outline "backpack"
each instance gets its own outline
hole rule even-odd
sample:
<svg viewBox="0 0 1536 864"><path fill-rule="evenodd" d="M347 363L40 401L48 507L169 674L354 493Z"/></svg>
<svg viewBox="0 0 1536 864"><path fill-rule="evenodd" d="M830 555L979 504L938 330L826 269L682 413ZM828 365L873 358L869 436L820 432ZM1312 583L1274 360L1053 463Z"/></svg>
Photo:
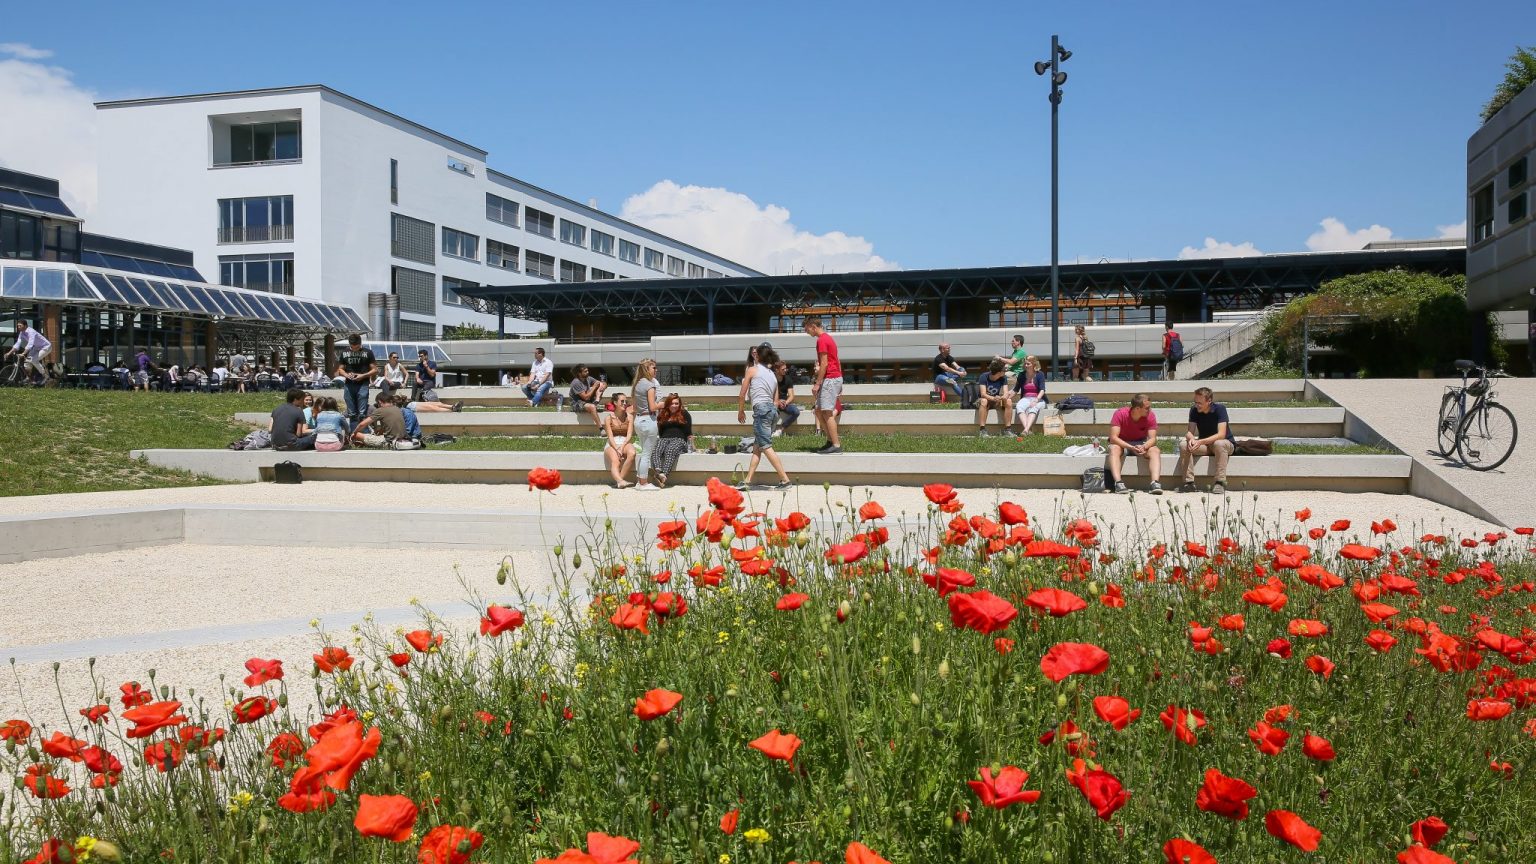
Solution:
<svg viewBox="0 0 1536 864"><path fill-rule="evenodd" d="M1095 357L1096 348L1093 342L1085 340L1082 344L1081 351L1083 358L1091 360Z"/></svg>
<svg viewBox="0 0 1536 864"><path fill-rule="evenodd" d="M1075 410L1094 410L1094 401L1089 397L1079 394L1074 394L1069 396L1057 406L1059 412L1069 412Z"/></svg>
<svg viewBox="0 0 1536 864"><path fill-rule="evenodd" d="M1173 362L1180 362L1184 357L1184 347L1180 336L1174 331L1170 341L1168 359Z"/></svg>
<svg viewBox="0 0 1536 864"><path fill-rule="evenodd" d="M1234 455L1247 456L1264 456L1271 455L1273 451L1273 442L1266 439L1249 437L1236 439L1234 447Z"/></svg>
<svg viewBox="0 0 1536 864"><path fill-rule="evenodd" d="M974 409L980 397L980 386L975 382L967 382L962 385L961 398L961 409L968 410Z"/></svg>
<svg viewBox="0 0 1536 864"><path fill-rule="evenodd" d="M258 429L251 432L241 439L228 445L228 449L237 451L267 449L272 449L270 434L267 430Z"/></svg>
<svg viewBox="0 0 1536 864"><path fill-rule="evenodd" d="M1106 489L1106 469L1102 467L1086 469L1081 476L1081 492L1086 493L1103 493Z"/></svg>

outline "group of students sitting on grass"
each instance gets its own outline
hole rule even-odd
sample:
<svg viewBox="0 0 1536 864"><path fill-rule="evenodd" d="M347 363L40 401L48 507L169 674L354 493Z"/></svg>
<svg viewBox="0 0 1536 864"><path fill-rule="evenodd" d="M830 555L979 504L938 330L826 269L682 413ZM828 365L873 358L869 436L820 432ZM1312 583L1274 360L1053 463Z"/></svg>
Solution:
<svg viewBox="0 0 1536 864"><path fill-rule="evenodd" d="M272 448L277 450L334 452L354 447L403 450L420 449L424 444L417 413L452 412L460 407L437 401L412 401L405 394L389 389L380 393L366 414L360 418L349 417L341 403L332 396L315 396L295 387L287 392L285 401L271 412L268 429Z"/></svg>

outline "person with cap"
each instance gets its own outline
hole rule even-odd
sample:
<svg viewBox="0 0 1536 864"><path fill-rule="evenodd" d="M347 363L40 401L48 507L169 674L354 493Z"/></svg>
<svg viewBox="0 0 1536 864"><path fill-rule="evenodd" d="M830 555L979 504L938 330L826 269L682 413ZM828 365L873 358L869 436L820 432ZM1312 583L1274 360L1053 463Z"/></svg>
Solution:
<svg viewBox="0 0 1536 864"><path fill-rule="evenodd" d="M353 334L348 339L347 349L340 351L336 377L342 379L347 417L355 427L369 411L368 397L370 383L377 374L378 366L374 352L363 346L361 334Z"/></svg>

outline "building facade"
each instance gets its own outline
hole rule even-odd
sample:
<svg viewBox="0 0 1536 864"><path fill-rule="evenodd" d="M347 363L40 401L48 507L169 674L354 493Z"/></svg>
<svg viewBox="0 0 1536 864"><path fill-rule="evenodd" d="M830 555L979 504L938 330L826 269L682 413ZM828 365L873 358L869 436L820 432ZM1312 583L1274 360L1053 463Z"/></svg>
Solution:
<svg viewBox="0 0 1536 864"><path fill-rule="evenodd" d="M1536 324L1536 218L1536 86L1528 87L1477 130L1468 140L1467 267L1469 305L1476 309L1499 310L1532 310L1532 324Z"/></svg>
<svg viewBox="0 0 1536 864"><path fill-rule="evenodd" d="M322 85L99 103L99 205L95 223L108 233L132 233L153 242L191 249L198 267L222 284L350 306L367 317L376 338L434 339L465 323L496 329L503 320L482 304L459 295L467 287L670 277L701 278L760 275L755 271L489 168L486 151ZM512 319L507 329L538 330Z"/></svg>

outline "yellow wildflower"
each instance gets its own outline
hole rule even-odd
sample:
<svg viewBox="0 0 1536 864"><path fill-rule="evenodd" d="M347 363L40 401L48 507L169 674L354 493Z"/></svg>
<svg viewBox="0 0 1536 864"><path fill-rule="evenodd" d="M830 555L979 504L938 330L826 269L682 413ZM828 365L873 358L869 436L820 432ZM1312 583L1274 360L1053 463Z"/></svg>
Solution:
<svg viewBox="0 0 1536 864"><path fill-rule="evenodd" d="M231 794L227 807L227 811L231 814L237 814L250 806L255 798L249 791L241 790Z"/></svg>
<svg viewBox="0 0 1536 864"><path fill-rule="evenodd" d="M744 839L751 843L760 845L769 842L771 838L768 832L762 828L753 828L748 830L744 834Z"/></svg>

